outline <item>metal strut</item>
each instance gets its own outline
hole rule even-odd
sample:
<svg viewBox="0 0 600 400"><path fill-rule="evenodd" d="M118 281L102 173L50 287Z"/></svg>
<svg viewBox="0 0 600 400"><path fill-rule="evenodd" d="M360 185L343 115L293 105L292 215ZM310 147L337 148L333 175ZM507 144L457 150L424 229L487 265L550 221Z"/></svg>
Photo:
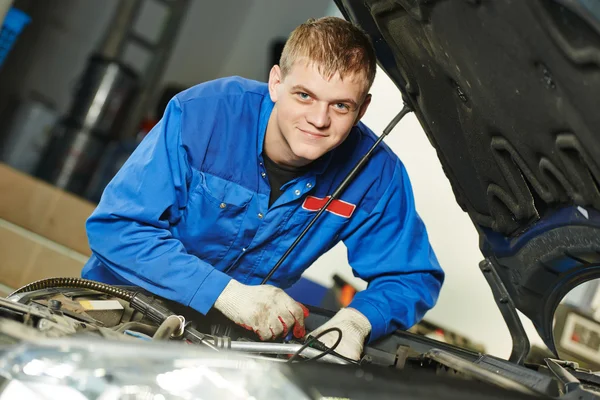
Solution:
<svg viewBox="0 0 600 400"><path fill-rule="evenodd" d="M479 265L488 283L491 288L497 305L507 325L512 338L513 344L512 350L509 361L522 365L530 350L530 343L521 321L518 315L513 301L501 280L496 270L494 265L490 259L486 258Z"/></svg>
<svg viewBox="0 0 600 400"><path fill-rule="evenodd" d="M395 116L384 130L378 139L368 151L359 161L337 188L324 205L312 219L308 225L290 246L263 280L261 284L267 283L272 276L278 269L316 221L328 207L332 201L336 200L352 181L368 160L375 149L379 144L392 130L403 117L412 110L405 104L401 111Z"/></svg>

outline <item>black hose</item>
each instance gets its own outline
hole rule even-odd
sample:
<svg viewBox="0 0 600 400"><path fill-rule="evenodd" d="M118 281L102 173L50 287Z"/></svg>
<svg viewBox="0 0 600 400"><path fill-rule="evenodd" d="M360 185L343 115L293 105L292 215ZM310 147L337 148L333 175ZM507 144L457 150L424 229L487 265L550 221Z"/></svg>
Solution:
<svg viewBox="0 0 600 400"><path fill-rule="evenodd" d="M90 280L80 278L68 277L55 277L40 280L33 282L22 287L11 293L8 297L21 293L30 292L47 288L52 287L81 288L89 289L111 295L130 302L132 300L134 293L113 286Z"/></svg>

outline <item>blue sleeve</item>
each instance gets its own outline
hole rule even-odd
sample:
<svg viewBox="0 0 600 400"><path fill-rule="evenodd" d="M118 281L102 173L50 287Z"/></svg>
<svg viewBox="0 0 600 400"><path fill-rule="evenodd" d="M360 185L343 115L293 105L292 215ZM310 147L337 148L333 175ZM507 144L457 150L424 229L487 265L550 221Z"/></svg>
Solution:
<svg viewBox="0 0 600 400"><path fill-rule="evenodd" d="M371 213L358 224L343 240L348 250L348 259L355 275L369 283L367 289L356 294L349 307L357 309L368 318L372 326L370 342L399 329L407 329L420 320L428 309L434 306L443 282L444 274L430 245L425 227L415 209L411 186L405 168L398 162L391 182Z"/></svg>
<svg viewBox="0 0 600 400"><path fill-rule="evenodd" d="M187 253L182 243L171 234L170 227L174 226L185 216L191 172L185 147L182 142L181 126L182 110L176 97L169 103L162 119L144 139L105 190L98 206L88 220L86 225L90 246L94 255L116 275L155 294L191 307L202 313L208 312L231 278L195 256Z"/></svg>

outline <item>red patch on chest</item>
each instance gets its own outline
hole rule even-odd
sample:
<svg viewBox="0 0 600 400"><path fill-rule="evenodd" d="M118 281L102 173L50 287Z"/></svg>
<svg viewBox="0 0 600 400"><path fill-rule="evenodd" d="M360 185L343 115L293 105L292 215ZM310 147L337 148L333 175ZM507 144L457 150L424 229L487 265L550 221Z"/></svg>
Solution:
<svg viewBox="0 0 600 400"><path fill-rule="evenodd" d="M342 200L336 199L331 202L327 208L326 212L327 211L339 216L346 218L350 218L354 211L356 207L356 205L346 202ZM312 211L317 211L321 209L325 204L328 200L330 196L328 196L325 198L319 198L312 196L307 196L303 203L302 207L307 210Z"/></svg>

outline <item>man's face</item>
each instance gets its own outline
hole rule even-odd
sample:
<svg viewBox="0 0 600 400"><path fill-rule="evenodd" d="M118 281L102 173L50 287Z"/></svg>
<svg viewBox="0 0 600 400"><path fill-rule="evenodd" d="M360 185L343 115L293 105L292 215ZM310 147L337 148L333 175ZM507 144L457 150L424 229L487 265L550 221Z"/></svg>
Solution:
<svg viewBox="0 0 600 400"><path fill-rule="evenodd" d="M269 123L265 145L272 147L266 149L268 154L274 161L294 166L300 166L310 163L341 144L347 137L351 129L362 117L370 101L370 95L366 94L365 78L361 75L347 76L342 80L338 73L328 80L323 77L314 63L296 62L289 73L283 79L279 66L274 66L270 73L269 86L271 98L276 104L274 111Z"/></svg>

